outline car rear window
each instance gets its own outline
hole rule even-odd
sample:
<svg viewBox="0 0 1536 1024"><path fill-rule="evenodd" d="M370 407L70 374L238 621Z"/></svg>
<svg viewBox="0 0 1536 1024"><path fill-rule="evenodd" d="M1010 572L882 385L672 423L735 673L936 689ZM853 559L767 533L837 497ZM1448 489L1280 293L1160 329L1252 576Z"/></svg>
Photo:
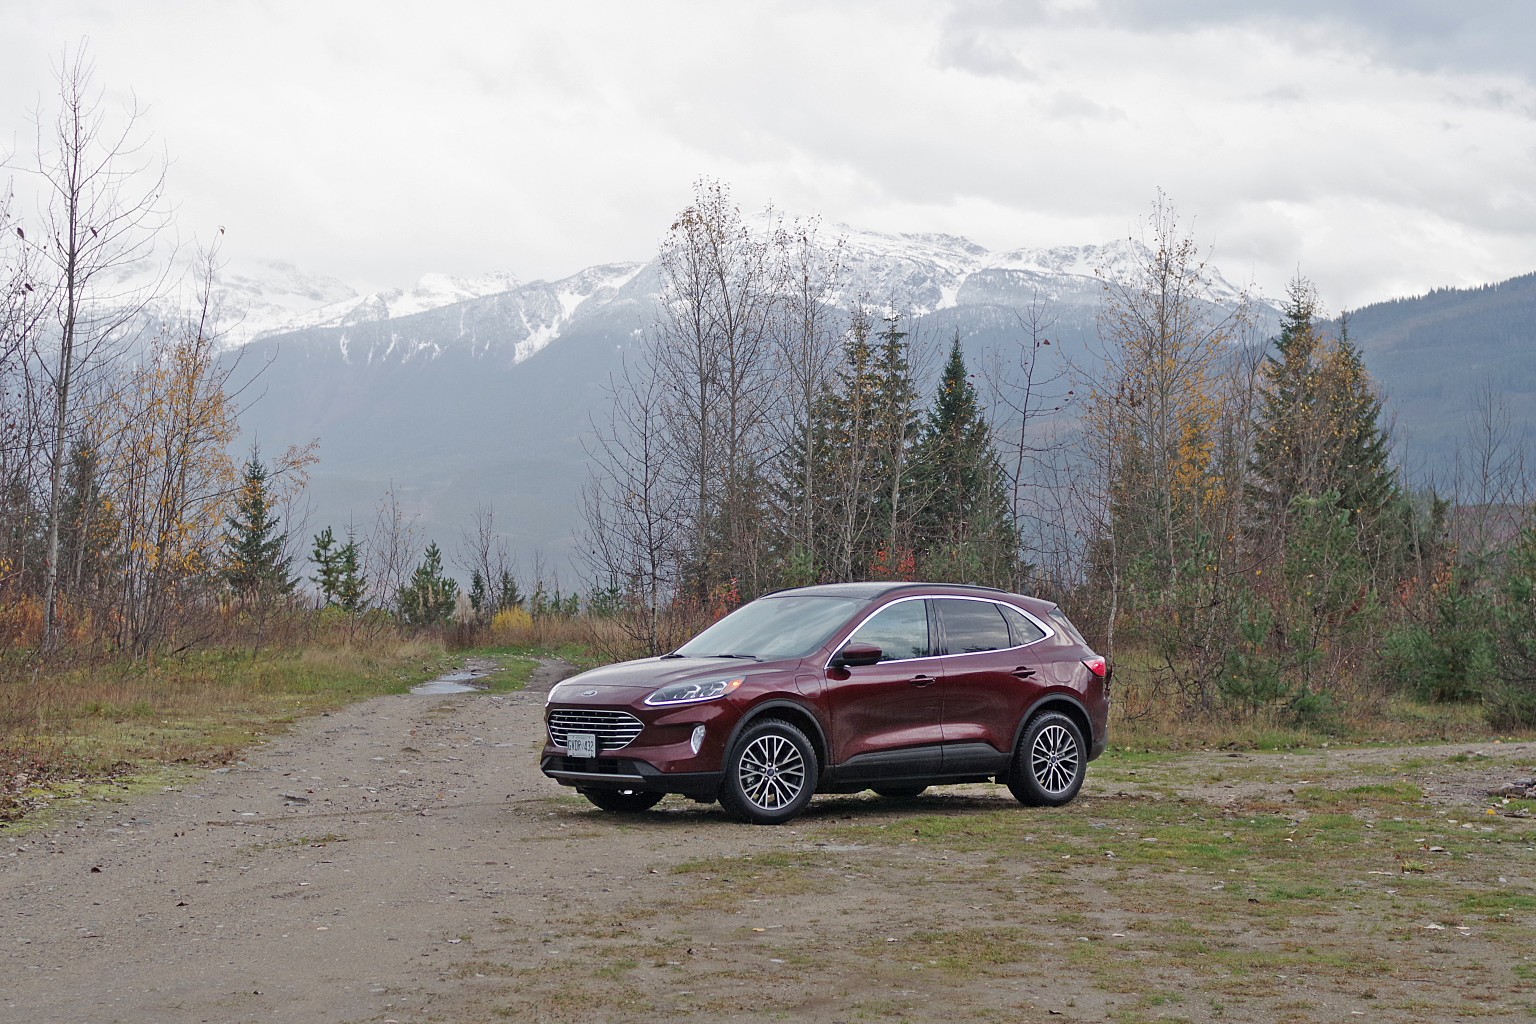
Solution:
<svg viewBox="0 0 1536 1024"><path fill-rule="evenodd" d="M1014 645L1021 646L1034 643L1047 636L1046 631L1032 619L1013 607L1002 605L1003 614L1013 631Z"/></svg>
<svg viewBox="0 0 1536 1024"><path fill-rule="evenodd" d="M1049 617L1054 625L1066 636L1081 646L1088 647L1087 642L1083 636L1059 608L1053 607L1049 613Z"/></svg>
<svg viewBox="0 0 1536 1024"><path fill-rule="evenodd" d="M962 654L1005 649L1012 646L1009 628L999 605L990 601L945 598L937 600L943 625L946 649L949 654Z"/></svg>

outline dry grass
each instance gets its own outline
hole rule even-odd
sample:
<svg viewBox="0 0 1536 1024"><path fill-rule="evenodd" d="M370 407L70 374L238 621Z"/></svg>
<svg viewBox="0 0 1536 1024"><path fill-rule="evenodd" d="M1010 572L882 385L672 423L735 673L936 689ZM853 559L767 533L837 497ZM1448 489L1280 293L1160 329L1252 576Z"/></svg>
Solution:
<svg viewBox="0 0 1536 1024"><path fill-rule="evenodd" d="M1489 725L1479 704L1429 704L1386 693L1356 678L1325 691L1330 701L1327 711L1303 717L1284 706L1239 710L1219 704L1205 714L1191 708L1192 699L1170 691L1150 657L1133 651L1116 657L1110 734L1116 747L1155 750L1180 750L1224 747L1238 749L1288 749L1320 746L1326 743L1374 743L1401 744L1517 737Z"/></svg>
<svg viewBox="0 0 1536 1024"><path fill-rule="evenodd" d="M554 654L584 668L647 656L654 653L649 647L643 623L627 613L610 617L587 616L544 616L535 618L518 609L499 614L487 625L457 627L450 638L450 646L459 649L486 648L520 653L543 652ZM706 613L679 612L668 616L661 624L660 647L662 651L674 649L708 625L713 619Z"/></svg>
<svg viewBox="0 0 1536 1024"><path fill-rule="evenodd" d="M385 637L357 643L260 652L216 650L142 661L83 656L38 663L12 653L0 665L0 821L14 819L48 798L52 787L118 779L174 764L214 764L231 760L239 750L304 715L383 693L398 692L442 667L442 644L429 640Z"/></svg>

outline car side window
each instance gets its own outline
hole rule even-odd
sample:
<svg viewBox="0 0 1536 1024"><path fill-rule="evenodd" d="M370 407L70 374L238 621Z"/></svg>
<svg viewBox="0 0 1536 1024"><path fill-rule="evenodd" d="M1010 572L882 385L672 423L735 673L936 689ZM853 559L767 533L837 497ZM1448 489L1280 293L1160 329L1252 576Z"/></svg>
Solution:
<svg viewBox="0 0 1536 1024"><path fill-rule="evenodd" d="M947 653L952 654L964 654L1006 649L1012 646L1008 625L999 606L991 601L978 601L954 599L939 599L938 603L943 624Z"/></svg>
<svg viewBox="0 0 1536 1024"><path fill-rule="evenodd" d="M894 604L882 609L856 630L849 641L873 644L882 650L881 661L928 657L931 652L926 602L922 600L908 600Z"/></svg>
<svg viewBox="0 0 1536 1024"><path fill-rule="evenodd" d="M1015 646L1021 646L1033 643L1045 637L1047 633L1037 623L1016 609L1002 604L1001 609L1012 630Z"/></svg>

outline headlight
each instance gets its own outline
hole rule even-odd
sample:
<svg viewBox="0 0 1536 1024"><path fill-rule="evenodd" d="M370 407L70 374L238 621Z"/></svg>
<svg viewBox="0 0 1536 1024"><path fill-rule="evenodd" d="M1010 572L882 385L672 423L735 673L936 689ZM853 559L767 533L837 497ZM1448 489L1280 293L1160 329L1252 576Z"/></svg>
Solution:
<svg viewBox="0 0 1536 1024"><path fill-rule="evenodd" d="M717 699L735 691L744 681L741 677L727 680L716 680L704 682L689 682L669 684L655 691L646 698L644 703L651 706L693 703Z"/></svg>

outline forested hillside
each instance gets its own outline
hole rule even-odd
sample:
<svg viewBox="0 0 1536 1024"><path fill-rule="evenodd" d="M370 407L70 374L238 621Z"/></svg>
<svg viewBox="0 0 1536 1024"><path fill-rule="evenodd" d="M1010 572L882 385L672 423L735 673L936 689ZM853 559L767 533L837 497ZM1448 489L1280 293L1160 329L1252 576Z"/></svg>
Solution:
<svg viewBox="0 0 1536 1024"><path fill-rule="evenodd" d="M1530 274L1472 289L1439 289L1423 296L1373 304L1348 314L1348 331L1361 350L1368 368L1380 383L1393 422L1398 454L1413 480L1453 485L1460 450L1465 469L1470 435L1476 431L1478 395L1486 391L1508 411L1512 430L1525 433L1526 461L1536 467L1536 278Z"/></svg>

